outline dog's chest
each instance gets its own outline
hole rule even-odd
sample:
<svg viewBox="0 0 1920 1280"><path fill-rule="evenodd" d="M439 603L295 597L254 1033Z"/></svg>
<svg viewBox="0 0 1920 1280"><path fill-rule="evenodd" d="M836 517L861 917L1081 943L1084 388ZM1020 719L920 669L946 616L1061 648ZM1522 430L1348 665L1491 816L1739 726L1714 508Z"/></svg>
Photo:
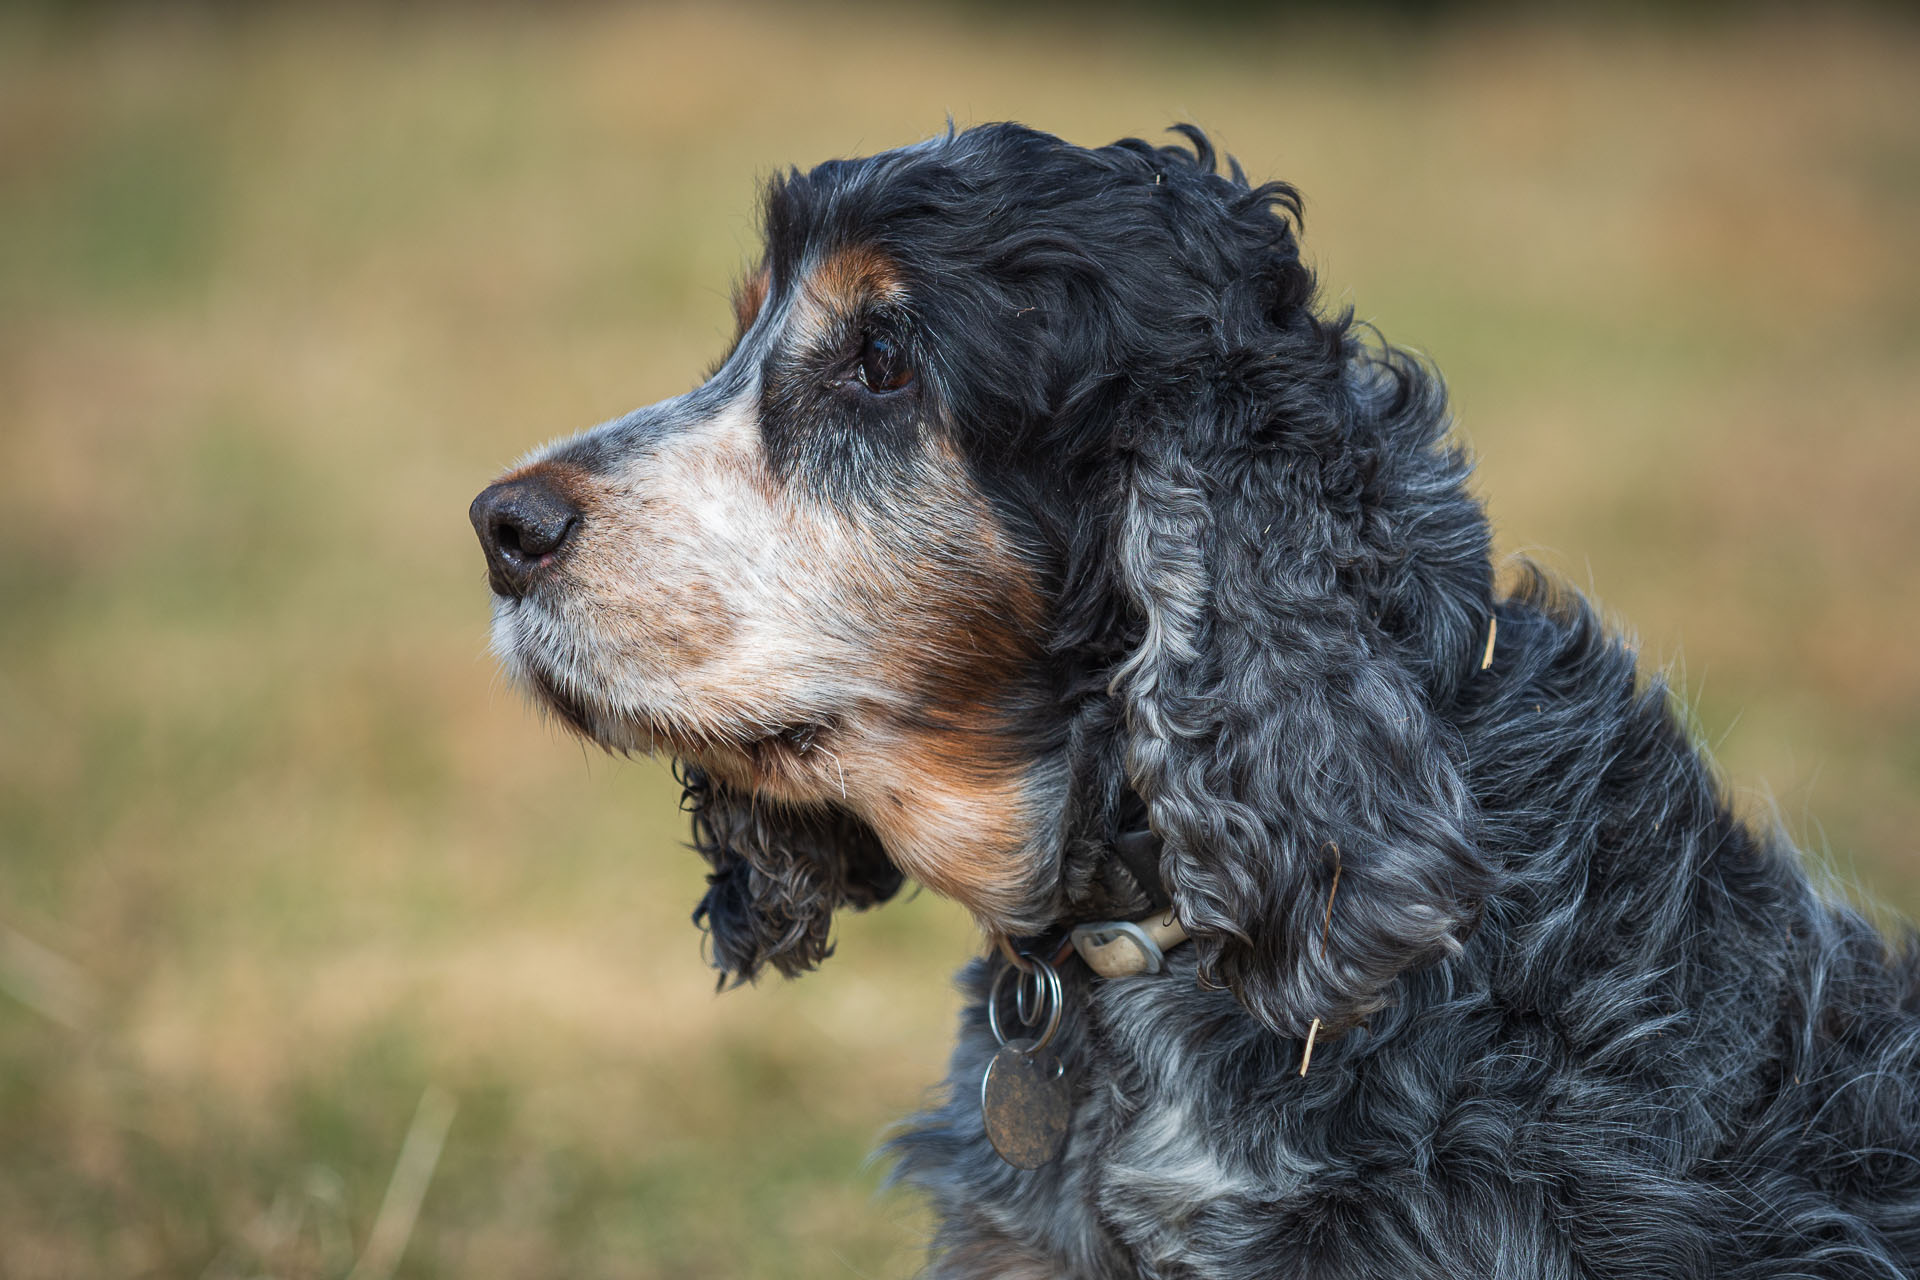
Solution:
<svg viewBox="0 0 1920 1280"><path fill-rule="evenodd" d="M1120 1240L1142 1276L1211 1275L1230 1260L1221 1256L1223 1240L1218 1224L1248 1218L1255 1204L1273 1205L1277 1191L1236 1161L1231 1149L1216 1140L1217 1123L1185 1098L1156 1099L1115 1126L1091 1165L1091 1197L1098 1222Z"/></svg>
<svg viewBox="0 0 1920 1280"><path fill-rule="evenodd" d="M1244 1268L1245 1232L1224 1228L1258 1219L1272 1227L1314 1170L1255 1112L1249 1113L1240 1082L1282 1075L1272 1038L1253 1031L1232 997L1217 992L1217 1008L1178 978L1109 984L1097 993L1098 1043L1075 1138L1088 1142L1090 1191L1099 1222L1122 1242L1142 1276L1230 1275ZM1249 1159L1252 1138L1264 1129L1258 1167Z"/></svg>

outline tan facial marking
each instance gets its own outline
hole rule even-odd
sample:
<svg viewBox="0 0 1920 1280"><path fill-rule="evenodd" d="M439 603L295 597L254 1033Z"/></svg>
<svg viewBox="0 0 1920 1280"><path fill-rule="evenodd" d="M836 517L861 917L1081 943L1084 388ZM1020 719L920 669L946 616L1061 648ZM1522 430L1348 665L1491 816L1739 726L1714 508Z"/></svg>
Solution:
<svg viewBox="0 0 1920 1280"><path fill-rule="evenodd" d="M771 287L771 268L765 264L736 283L732 295L732 304L736 320L736 337L745 334L757 318L765 303Z"/></svg>
<svg viewBox="0 0 1920 1280"><path fill-rule="evenodd" d="M856 315L874 302L903 298L905 289L893 265L880 252L861 246L830 251L811 263L804 271L787 322L788 340L802 346L831 342L836 322Z"/></svg>
<svg viewBox="0 0 1920 1280"><path fill-rule="evenodd" d="M807 290L824 304L850 310L872 299L894 297L904 292L897 270L884 254L868 247L852 247L836 250L822 257L810 273Z"/></svg>
<svg viewBox="0 0 1920 1280"><path fill-rule="evenodd" d="M968 907L980 918L1002 923L1018 912L1028 887L1024 882L1025 839L1029 825L1024 781L1015 770L984 776L945 741L921 741L874 764L895 774L882 802L862 813L904 872L936 892Z"/></svg>
<svg viewBox="0 0 1920 1280"><path fill-rule="evenodd" d="M1007 747L998 702L1029 661L1040 610L1037 594L951 450L931 449L913 494L912 538L881 522L863 521L777 484L763 465L752 415L743 406L689 432L635 473L618 477L588 504L590 535L567 570L623 672L654 668L632 718L653 726L628 746L665 747L697 759L724 781L781 803L843 805L871 825L903 871L989 920L1007 921L1024 896L1025 762ZM802 743L767 734L798 721L817 725Z"/></svg>

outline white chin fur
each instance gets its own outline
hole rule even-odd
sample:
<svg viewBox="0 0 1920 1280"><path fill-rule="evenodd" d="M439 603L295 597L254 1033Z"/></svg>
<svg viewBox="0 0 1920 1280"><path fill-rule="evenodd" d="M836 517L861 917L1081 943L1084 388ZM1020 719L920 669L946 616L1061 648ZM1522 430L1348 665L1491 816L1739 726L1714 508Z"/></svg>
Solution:
<svg viewBox="0 0 1920 1280"><path fill-rule="evenodd" d="M508 675L532 701L611 750L631 750L646 744L621 740L628 735L610 731L626 718L607 714L601 697L588 693L600 687L581 666L591 664L590 646L571 635L534 598L506 599L494 598L490 647ZM542 689L543 682L572 703L576 716L554 706Z"/></svg>
<svg viewBox="0 0 1920 1280"><path fill-rule="evenodd" d="M688 697L664 655L658 663L636 663L631 653L613 653L582 621L557 619L552 609L534 597L494 600L490 646L509 676L535 702L609 750L651 753L666 749L680 750L695 742L744 744L760 739L801 717L757 693L751 680L734 692L727 706L718 706L713 698ZM555 707L543 683L571 707Z"/></svg>

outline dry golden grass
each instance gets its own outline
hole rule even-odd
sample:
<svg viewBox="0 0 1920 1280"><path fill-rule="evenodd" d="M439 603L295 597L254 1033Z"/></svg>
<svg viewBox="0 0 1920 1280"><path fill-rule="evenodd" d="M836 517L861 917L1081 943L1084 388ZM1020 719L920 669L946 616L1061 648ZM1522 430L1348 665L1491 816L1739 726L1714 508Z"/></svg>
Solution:
<svg viewBox="0 0 1920 1280"><path fill-rule="evenodd" d="M1308 246L1329 291L1446 370L1505 548L1538 554L1638 626L1651 660L1672 665L1735 787L1876 895L1920 911L1920 492L1920 115L1920 35L1885 18L1655 28L1482 22L1440 27L1075 25L994 10L959 15L694 7L625 12L270 13L219 24L143 11L57 23L0 17L0 492L8 533L0 590L0 1275L345 1276L365 1248L420 1098L439 1087L455 1106L399 1275L872 1276L910 1271L926 1227L911 1201L881 1197L864 1152L940 1073L954 1003L945 976L975 944L957 913L926 896L844 924L841 956L812 979L714 997L686 916L701 885L661 772L590 756L537 723L484 654L485 594L463 509L488 476L527 446L685 387L725 340L727 279L751 252L754 181L774 168L918 139L944 122L1018 117L1089 144L1191 118L1213 128L1256 174L1289 177L1309 194Z"/></svg>

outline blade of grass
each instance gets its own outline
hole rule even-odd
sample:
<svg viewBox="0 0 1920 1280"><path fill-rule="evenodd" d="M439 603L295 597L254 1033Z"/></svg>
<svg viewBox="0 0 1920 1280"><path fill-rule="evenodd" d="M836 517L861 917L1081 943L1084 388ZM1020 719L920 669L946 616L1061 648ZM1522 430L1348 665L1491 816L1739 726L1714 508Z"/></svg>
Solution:
<svg viewBox="0 0 1920 1280"><path fill-rule="evenodd" d="M423 1093L397 1159L391 1179L366 1247L348 1280L388 1280L398 1264L412 1233L423 1198L435 1171L456 1107L451 1095L437 1086L429 1086Z"/></svg>
<svg viewBox="0 0 1920 1280"><path fill-rule="evenodd" d="M10 928L0 927L0 989L49 1019L74 1030L83 1030L92 1023L99 1001L96 985L84 971L62 956Z"/></svg>

